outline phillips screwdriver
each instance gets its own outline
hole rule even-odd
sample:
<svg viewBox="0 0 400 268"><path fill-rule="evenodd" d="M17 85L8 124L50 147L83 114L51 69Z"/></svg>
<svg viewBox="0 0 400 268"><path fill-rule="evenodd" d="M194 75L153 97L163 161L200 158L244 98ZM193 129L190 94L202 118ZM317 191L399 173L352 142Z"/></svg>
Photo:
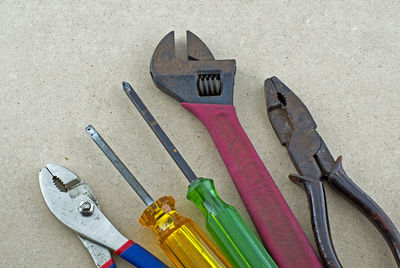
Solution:
<svg viewBox="0 0 400 268"><path fill-rule="evenodd" d="M143 226L150 227L158 236L160 247L177 267L232 267L219 251L211 243L193 221L189 218L181 216L175 209L175 200L170 196L164 196L155 201L146 191L118 157L100 135L93 126L89 125L86 129L86 131L119 172L130 185L143 201L147 207L140 217L139 221Z"/></svg>
<svg viewBox="0 0 400 268"><path fill-rule="evenodd" d="M157 122L128 82L123 82L123 88L125 92L159 140L189 181L189 185L187 194L187 198L198 206L206 218L206 227L225 255L235 267L278 267L256 236L234 207L225 203L218 195L214 186L213 180L200 177L198 178Z"/></svg>

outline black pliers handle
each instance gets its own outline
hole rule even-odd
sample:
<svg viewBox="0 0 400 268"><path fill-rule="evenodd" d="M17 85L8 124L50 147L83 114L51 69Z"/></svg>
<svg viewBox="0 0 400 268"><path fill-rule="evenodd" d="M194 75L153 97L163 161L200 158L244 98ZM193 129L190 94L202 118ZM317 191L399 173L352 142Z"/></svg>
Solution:
<svg viewBox="0 0 400 268"><path fill-rule="evenodd" d="M340 157L335 161L323 140L316 130L317 126L306 106L291 90L276 77L272 77L265 81L268 115L275 132L282 145L286 146L291 159L300 175L289 175L290 179L294 182L304 186L309 200L314 234L320 255L326 267L342 267L335 253L330 233L324 188L322 183L325 178L329 185L349 199L375 226L381 233L390 247L397 263L400 268L400 234L390 219L380 207L348 177L342 166Z"/></svg>

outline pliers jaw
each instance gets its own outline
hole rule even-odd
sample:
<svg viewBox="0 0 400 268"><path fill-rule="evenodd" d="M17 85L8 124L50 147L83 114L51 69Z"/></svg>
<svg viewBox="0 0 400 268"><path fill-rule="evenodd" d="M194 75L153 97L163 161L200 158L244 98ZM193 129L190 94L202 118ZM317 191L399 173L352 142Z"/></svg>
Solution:
<svg viewBox="0 0 400 268"><path fill-rule="evenodd" d="M236 64L235 60L215 60L213 55L204 43L195 35L191 32L187 30L187 60L182 60L176 57L175 48L174 32L172 31L161 40L153 54L150 66L150 71L154 84L165 93L176 99L180 102L199 103L232 104L233 100L233 95L234 79L236 68Z"/></svg>
<svg viewBox="0 0 400 268"><path fill-rule="evenodd" d="M287 115L286 110L287 101L286 96L288 95L287 90L281 90L286 88L279 87L278 89L276 85L280 85L281 83L279 79L275 77L265 79L265 94L267 106L267 113L273 128L281 144L285 147L289 141L293 130ZM282 94L282 91L284 91L285 94Z"/></svg>
<svg viewBox="0 0 400 268"><path fill-rule="evenodd" d="M99 206L95 196L88 185L82 181L75 173L63 167L56 164L48 164L39 172L39 181L43 196L49 208L57 218L64 222L64 224L68 225L69 221L74 221L75 219L63 219L69 215L65 211L67 207L71 206L75 199L83 199L81 198L89 199L95 206ZM73 208L70 213L72 214Z"/></svg>
<svg viewBox="0 0 400 268"><path fill-rule="evenodd" d="M39 181L43 196L49 208L57 218L62 219L63 217L59 218L58 214L62 212L63 208L58 205L60 203L67 202L81 194L85 194L87 196L97 205L97 199L87 184L83 183L75 173L63 167L56 164L47 164L40 172ZM100 245L77 234L77 236L88 250L94 261L97 267L100 267L111 259L111 254L108 249ZM68 213L65 210L64 213Z"/></svg>
<svg viewBox="0 0 400 268"><path fill-rule="evenodd" d="M48 164L39 172L39 181L43 196L50 210L60 221L80 235L112 250L116 250L128 240L121 235L102 213L98 207L97 200L95 196L88 185L82 181L78 176L71 171L63 167L56 164Z"/></svg>
<svg viewBox="0 0 400 268"><path fill-rule="evenodd" d="M292 132L301 132L306 133L316 128L317 126L315 122L307 108L301 100L282 82L276 77L265 79L265 92L268 115L275 131L282 145L287 145L290 141Z"/></svg>
<svg viewBox="0 0 400 268"><path fill-rule="evenodd" d="M315 159L315 155L318 153L323 142L316 130L317 126L306 106L289 88L276 77L272 77L265 80L265 92L267 100L267 110L270 121L277 136L282 145L286 146L289 154L296 168L301 175L311 176L311 178L319 180L321 172L318 161Z"/></svg>

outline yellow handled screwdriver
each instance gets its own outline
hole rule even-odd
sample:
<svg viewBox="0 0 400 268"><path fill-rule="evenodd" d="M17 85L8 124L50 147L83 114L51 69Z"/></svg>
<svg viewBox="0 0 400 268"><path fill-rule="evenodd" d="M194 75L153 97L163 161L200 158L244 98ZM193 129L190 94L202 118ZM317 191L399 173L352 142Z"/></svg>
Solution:
<svg viewBox="0 0 400 268"><path fill-rule="evenodd" d="M175 210L175 200L170 196L164 196L155 201L147 192L103 139L93 126L89 125L86 129L86 131L119 172L139 196L147 206L147 207L140 217L139 222L144 226L152 228L158 237L160 247L177 267L232 267L219 251L212 244L203 233L191 219L182 216Z"/></svg>

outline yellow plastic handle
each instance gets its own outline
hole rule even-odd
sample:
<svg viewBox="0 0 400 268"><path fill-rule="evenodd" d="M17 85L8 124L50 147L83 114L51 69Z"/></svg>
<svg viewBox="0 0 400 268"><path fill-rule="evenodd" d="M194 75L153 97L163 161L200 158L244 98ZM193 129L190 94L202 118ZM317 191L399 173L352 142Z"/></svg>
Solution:
<svg viewBox="0 0 400 268"><path fill-rule="evenodd" d="M219 251L211 243L197 226L191 219L181 216L175 209L175 200L170 196L163 196L146 208L138 221L144 226L152 228L159 238L159 245L177 267L232 267Z"/></svg>

